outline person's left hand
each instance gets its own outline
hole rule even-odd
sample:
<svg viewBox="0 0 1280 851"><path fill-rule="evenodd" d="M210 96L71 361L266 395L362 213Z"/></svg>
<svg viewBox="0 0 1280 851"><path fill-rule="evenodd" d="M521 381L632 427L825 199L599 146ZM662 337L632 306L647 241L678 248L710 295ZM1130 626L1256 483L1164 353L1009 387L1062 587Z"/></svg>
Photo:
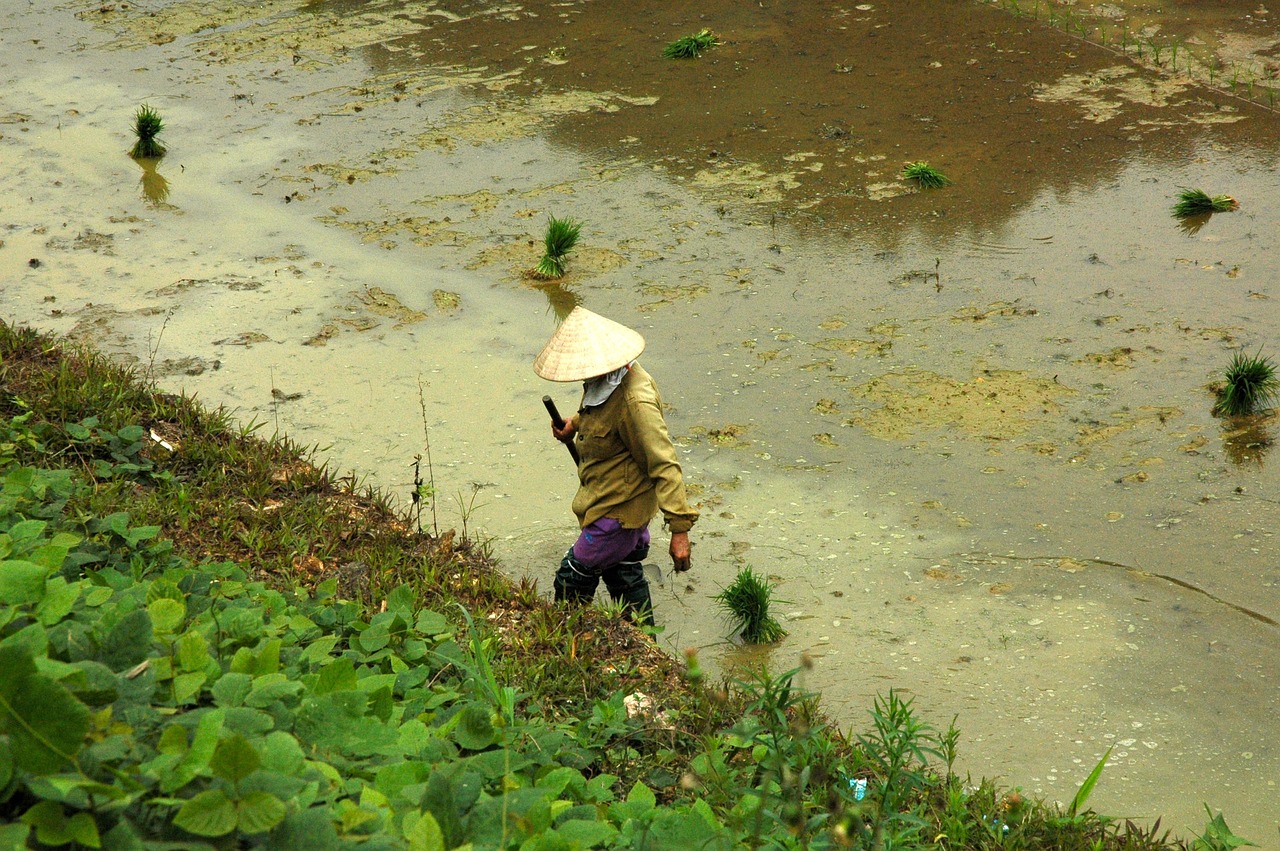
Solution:
<svg viewBox="0 0 1280 851"><path fill-rule="evenodd" d="M671 533L670 552L675 572L689 571L690 566L691 547L687 532Z"/></svg>

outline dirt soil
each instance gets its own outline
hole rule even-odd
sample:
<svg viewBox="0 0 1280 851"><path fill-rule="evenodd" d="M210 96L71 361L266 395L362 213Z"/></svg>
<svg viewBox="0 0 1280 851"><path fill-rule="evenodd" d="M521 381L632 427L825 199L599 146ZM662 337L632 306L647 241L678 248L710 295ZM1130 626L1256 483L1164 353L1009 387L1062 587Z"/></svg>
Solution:
<svg viewBox="0 0 1280 851"><path fill-rule="evenodd" d="M1273 539L1280 515L1271 414L1231 421L1212 417L1213 386L1234 351L1276 350L1280 124L1272 108L1280 38L1270 10L1256 3L909 0L892 3L499 3L456 0L154 0L0 8L0 294L6 317L72 336L129 360L160 382L324 449L331 462L407 498L416 454L430 466L438 525L485 536L513 576L549 577L573 534L569 456L549 438L541 394L572 411L578 390L541 383L529 366L558 319L579 303L641 330L702 519L695 529L694 572L654 588L665 646L694 647L720 672L762 662L785 671L807 651L817 664L805 677L843 727L862 728L874 694L902 689L939 728L959 715L962 768L1065 802L1109 746L1114 756L1091 802L1101 811L1199 831L1206 802L1261 847L1280 847L1280 625L1280 573ZM710 598L747 564L773 578L788 639L769 651L737 649ZM583 237L560 282L531 280L548 215L579 219ZM166 157L141 164L129 158L131 115L145 102L164 116ZM1180 224L1169 211L1184 186L1236 196L1240 210ZM664 60L665 43L708 27L722 42L697 61ZM952 184L924 191L901 175L907 161L938 167Z"/></svg>

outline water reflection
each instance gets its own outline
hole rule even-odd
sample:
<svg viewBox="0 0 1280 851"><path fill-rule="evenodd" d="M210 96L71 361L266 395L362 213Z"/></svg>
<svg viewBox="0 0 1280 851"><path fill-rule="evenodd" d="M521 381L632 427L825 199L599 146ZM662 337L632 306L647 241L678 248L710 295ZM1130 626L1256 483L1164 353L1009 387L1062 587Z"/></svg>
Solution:
<svg viewBox="0 0 1280 851"><path fill-rule="evenodd" d="M1178 226L1187 236L1194 236L1208 223L1212 216L1212 213L1204 213L1196 215L1180 218L1178 221Z"/></svg>
<svg viewBox="0 0 1280 851"><path fill-rule="evenodd" d="M1238 467L1253 464L1262 466L1265 455L1273 445L1273 439L1269 426L1277 418L1273 415L1268 417L1259 416L1230 418L1224 421L1223 444L1224 451L1230 461Z"/></svg>
<svg viewBox="0 0 1280 851"><path fill-rule="evenodd" d="M157 171L158 159L154 158L135 158L143 172L140 181L143 195L150 205L157 208L168 207L167 203L170 193L169 181Z"/></svg>
<svg viewBox="0 0 1280 851"><path fill-rule="evenodd" d="M581 303L581 296L567 288L558 281L535 282L534 286L546 296L550 308L556 317L557 321L563 321L573 309Z"/></svg>

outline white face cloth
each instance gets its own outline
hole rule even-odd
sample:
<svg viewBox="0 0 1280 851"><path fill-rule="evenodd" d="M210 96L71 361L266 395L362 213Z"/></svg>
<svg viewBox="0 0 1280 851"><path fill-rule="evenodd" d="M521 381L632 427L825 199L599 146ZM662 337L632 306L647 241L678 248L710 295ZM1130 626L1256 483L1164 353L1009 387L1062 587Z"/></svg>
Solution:
<svg viewBox="0 0 1280 851"><path fill-rule="evenodd" d="M591 407L603 404L620 384L635 361L605 375L587 379L584 383L584 396L581 407Z"/></svg>

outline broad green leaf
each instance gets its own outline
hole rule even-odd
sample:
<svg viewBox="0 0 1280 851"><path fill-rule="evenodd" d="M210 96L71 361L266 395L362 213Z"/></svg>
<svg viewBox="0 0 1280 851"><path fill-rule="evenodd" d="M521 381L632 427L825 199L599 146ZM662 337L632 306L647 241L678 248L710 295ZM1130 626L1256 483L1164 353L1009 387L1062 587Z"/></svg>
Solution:
<svg viewBox="0 0 1280 851"><path fill-rule="evenodd" d="M251 672L255 677L278 672L280 667L280 654L283 642L277 638L265 642L256 657L254 666Z"/></svg>
<svg viewBox="0 0 1280 851"><path fill-rule="evenodd" d="M374 782L374 787L389 799L394 799L403 788L422 782L430 772L430 766L426 763L414 761L406 761L385 765L378 769Z"/></svg>
<svg viewBox="0 0 1280 851"><path fill-rule="evenodd" d="M382 649L390 643L390 633L385 623L378 623L370 626L360 633L358 640L361 649L368 653L372 653Z"/></svg>
<svg viewBox="0 0 1280 851"><path fill-rule="evenodd" d="M441 614L427 609L419 613L414 627L417 632L424 635L435 636L442 635L452 632L453 628L447 619Z"/></svg>
<svg viewBox="0 0 1280 851"><path fill-rule="evenodd" d="M121 818L112 829L103 836L103 846L110 851L147 851L137 831L127 818Z"/></svg>
<svg viewBox="0 0 1280 851"><path fill-rule="evenodd" d="M23 605L35 603L43 597L45 586L45 581L49 574L49 569L33 562L24 560L0 560L0 604Z"/></svg>
<svg viewBox="0 0 1280 851"><path fill-rule="evenodd" d="M460 713L461 717L460 723L453 730L453 739L462 747L469 750L483 750L495 742L497 735L491 720L489 708L481 703L472 702L467 704Z"/></svg>
<svg viewBox="0 0 1280 851"><path fill-rule="evenodd" d="M59 533L50 541L32 551L29 555L30 560L52 571L56 571L61 568L71 547L75 546L81 540L77 536L64 533Z"/></svg>
<svg viewBox="0 0 1280 851"><path fill-rule="evenodd" d="M176 704L183 704L198 696L207 678L205 672L182 673L174 677L173 684L173 697Z"/></svg>
<svg viewBox="0 0 1280 851"><path fill-rule="evenodd" d="M40 775L53 773L59 770L82 749L89 727L89 710L62 686L45 676L38 674L33 660L22 648L11 646L0 647L0 733L8 733L13 762L16 768Z"/></svg>
<svg viewBox="0 0 1280 851"><path fill-rule="evenodd" d="M555 832L562 838L568 841L573 847L586 848L607 847L615 840L618 835L617 829L605 822L581 819L574 819L562 822L555 828Z"/></svg>
<svg viewBox="0 0 1280 851"><path fill-rule="evenodd" d="M147 610L138 609L128 613L112 628L103 641L98 660L114 670L119 671L132 667L140 662L150 654L153 640L153 632L151 620Z"/></svg>
<svg viewBox="0 0 1280 851"><path fill-rule="evenodd" d="M416 606L416 594L408 585L400 585L391 591L387 598L387 611L404 615L406 618L411 617Z"/></svg>
<svg viewBox="0 0 1280 851"><path fill-rule="evenodd" d="M717 824L710 824L701 813L691 810L660 809L656 812L646 837L647 843L656 848L675 848L722 849L730 849L734 846L725 829Z"/></svg>
<svg viewBox="0 0 1280 851"><path fill-rule="evenodd" d="M264 738L262 749L262 767L267 770L289 775L296 775L300 773L306 757L294 736L281 731L273 731Z"/></svg>
<svg viewBox="0 0 1280 851"><path fill-rule="evenodd" d="M176 583L163 579L158 579L151 582L147 590L146 601L148 605L159 599L165 598L185 602L185 596Z"/></svg>
<svg viewBox="0 0 1280 851"><path fill-rule="evenodd" d="M199 719L191 745L173 770L161 778L160 787L163 792L170 793L182 788L202 772L207 770L220 736L225 719L225 709L213 709L205 712Z"/></svg>
<svg viewBox="0 0 1280 851"><path fill-rule="evenodd" d="M43 625L50 626L59 622L71 612L82 591L82 582L69 583L59 575L46 580L44 595L36 607L36 616Z"/></svg>
<svg viewBox="0 0 1280 851"><path fill-rule="evenodd" d="M226 673L217 680L210 689L218 706L233 707L242 705L253 686L253 679L248 673Z"/></svg>
<svg viewBox="0 0 1280 851"><path fill-rule="evenodd" d="M151 602L147 607L154 630L159 633L166 634L176 632L182 625L186 616L186 606L184 601L164 597Z"/></svg>
<svg viewBox="0 0 1280 851"><path fill-rule="evenodd" d="M0 824L0 849L7 851L11 849L28 849L28 838L31 830L30 826L22 822L14 822L9 824Z"/></svg>
<svg viewBox="0 0 1280 851"><path fill-rule="evenodd" d="M317 639L309 644L299 657L300 662L310 665L317 665L327 661L339 640L337 636L329 635Z"/></svg>
<svg viewBox="0 0 1280 851"><path fill-rule="evenodd" d="M651 790L638 780L629 792L625 801L614 803L609 806L610 820L620 826L624 825L628 820L642 818L654 809L656 802L656 798Z"/></svg>
<svg viewBox="0 0 1280 851"><path fill-rule="evenodd" d="M348 800L343 800L339 805L341 809L341 828L343 832L349 834L360 827L378 819L378 814L370 809L366 809L362 806L357 806ZM364 798L362 793L362 803Z"/></svg>
<svg viewBox="0 0 1280 851"><path fill-rule="evenodd" d="M9 528L8 532L14 551L28 551L43 534L48 525L47 521L32 519L17 522Z"/></svg>
<svg viewBox="0 0 1280 851"><path fill-rule="evenodd" d="M93 815L87 812L78 812L67 821L67 833L73 841L90 848L101 848L101 843L99 831Z"/></svg>
<svg viewBox="0 0 1280 851"><path fill-rule="evenodd" d="M179 724L174 723L166 726L160 738L157 749L162 754L182 755L188 750L188 738L186 729Z"/></svg>
<svg viewBox="0 0 1280 851"><path fill-rule="evenodd" d="M405 835L410 851L446 851L443 833L440 826L431 812L424 812L412 821L408 815L405 819ZM415 813L410 815L417 816L419 815Z"/></svg>
<svg viewBox="0 0 1280 851"><path fill-rule="evenodd" d="M116 674L104 665L90 660L81 660L74 665L80 675L64 682L76 697L89 706L103 706L115 702L118 698L120 681Z"/></svg>
<svg viewBox="0 0 1280 851"><path fill-rule="evenodd" d="M102 587L93 589L86 594L86 607L95 608L101 606L113 597L115 592L111 588Z"/></svg>
<svg viewBox="0 0 1280 851"><path fill-rule="evenodd" d="M286 812L285 804L276 796L264 791L254 791L246 794L236 804L238 826L242 832L249 834L266 832L277 826L284 819Z"/></svg>
<svg viewBox="0 0 1280 851"><path fill-rule="evenodd" d="M260 767L261 759L252 745L243 737L237 734L228 737L220 741L210 762L210 768L215 775L236 784Z"/></svg>
<svg viewBox="0 0 1280 851"><path fill-rule="evenodd" d="M210 837L223 836L235 830L237 823L236 807L223 791L215 789L203 792L186 802L174 818L174 824L192 834Z"/></svg>
<svg viewBox="0 0 1280 851"><path fill-rule="evenodd" d="M201 634L193 630L185 633L176 641L175 659L180 669L187 672L203 671L211 660L206 639Z"/></svg>
<svg viewBox="0 0 1280 851"><path fill-rule="evenodd" d="M294 695L301 691L303 687L301 683L296 680L291 680L283 673L274 673L261 676L253 679L252 691L245 699L245 704L252 707L266 708L282 698Z"/></svg>
<svg viewBox="0 0 1280 851"><path fill-rule="evenodd" d="M61 804L50 800L45 800L34 805L21 816L21 821L35 828L38 841L43 844L55 846L69 844L73 839L68 829L67 819Z"/></svg>
<svg viewBox="0 0 1280 851"><path fill-rule="evenodd" d="M317 695L323 695L341 691L354 690L359 685L352 661L344 657L335 660L321 669L317 683L313 691Z"/></svg>
<svg viewBox="0 0 1280 851"><path fill-rule="evenodd" d="M13 648L22 650L26 655L35 658L44 657L48 650L48 631L43 624L35 622L4 638L0 643L0 648Z"/></svg>

